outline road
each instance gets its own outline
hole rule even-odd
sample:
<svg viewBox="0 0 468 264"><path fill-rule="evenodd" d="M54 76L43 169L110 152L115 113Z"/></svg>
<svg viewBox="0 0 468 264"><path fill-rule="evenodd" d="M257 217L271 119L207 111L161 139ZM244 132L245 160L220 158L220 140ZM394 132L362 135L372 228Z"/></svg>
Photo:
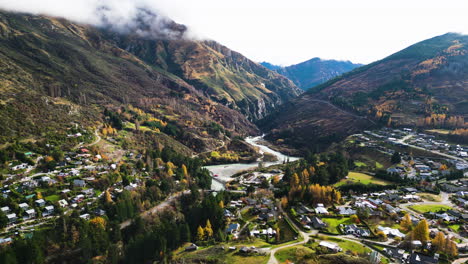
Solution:
<svg viewBox="0 0 468 264"><path fill-rule="evenodd" d="M150 216L159 212L170 206L174 201L182 196L183 195L188 194L191 192L188 190L184 191L173 194L168 197L163 201L162 202L146 211L143 212L139 215L143 218ZM120 224L120 228L123 229L127 227L132 223L133 219L128 219Z"/></svg>
<svg viewBox="0 0 468 264"><path fill-rule="evenodd" d="M453 261L452 264L462 264L468 262L468 257L463 257L465 258L460 258Z"/></svg>
<svg viewBox="0 0 468 264"><path fill-rule="evenodd" d="M288 219L295 229L299 231L300 235L304 238L303 240L295 243L289 244L272 249L271 249L270 253L270 257L267 263L268 264L279 264L278 260L276 259L275 255L277 251L283 249L300 245L305 244L310 240L310 236L314 236L320 233L319 232L318 230L313 230L309 232L304 232L299 229L296 224L292 221L287 213L284 213L282 208L280 204L278 204L279 211L282 212L284 217ZM335 237L341 238L339 239L350 241L361 245L365 247L369 247L367 245L362 243L359 239L350 238L344 235L338 235L333 237Z"/></svg>
<svg viewBox="0 0 468 264"><path fill-rule="evenodd" d="M444 153L434 150L425 149L425 148L410 144L404 142L414 137L414 134L410 134L399 140L397 142L401 143L413 148L425 151L441 156L455 160L462 161L466 162L466 160L462 158Z"/></svg>

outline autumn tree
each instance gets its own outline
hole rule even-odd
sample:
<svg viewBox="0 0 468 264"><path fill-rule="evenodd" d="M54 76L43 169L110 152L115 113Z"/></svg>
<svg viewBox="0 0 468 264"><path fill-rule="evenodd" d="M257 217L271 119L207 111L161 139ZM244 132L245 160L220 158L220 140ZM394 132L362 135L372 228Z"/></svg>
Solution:
<svg viewBox="0 0 468 264"><path fill-rule="evenodd" d="M445 240L445 236L442 232L438 232L434 239L432 241L432 245L434 248L436 252L443 252L445 248L446 241Z"/></svg>
<svg viewBox="0 0 468 264"><path fill-rule="evenodd" d="M407 212L403 218L400 223L401 228L406 231L410 231L412 227L412 223L410 215Z"/></svg>
<svg viewBox="0 0 468 264"><path fill-rule="evenodd" d="M205 233L203 228L200 226L198 226L197 231L197 237L196 235L197 241L203 241L205 237Z"/></svg>
<svg viewBox="0 0 468 264"><path fill-rule="evenodd" d="M427 222L426 219L424 219L420 221L414 229L413 232L413 238L414 240L418 240L422 242L428 241L429 239L429 227Z"/></svg>
<svg viewBox="0 0 468 264"><path fill-rule="evenodd" d="M213 237L213 232L211 223L209 219L206 222L206 227L205 225L204 232L207 239L208 239Z"/></svg>

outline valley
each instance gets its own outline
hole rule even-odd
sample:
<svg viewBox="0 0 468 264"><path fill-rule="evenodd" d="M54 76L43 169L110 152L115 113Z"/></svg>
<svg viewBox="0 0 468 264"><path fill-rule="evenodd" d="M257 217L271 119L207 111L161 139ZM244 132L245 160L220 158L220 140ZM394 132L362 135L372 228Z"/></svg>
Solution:
<svg viewBox="0 0 468 264"><path fill-rule="evenodd" d="M286 67L256 62L218 42L197 36L187 27L146 8L135 8L121 23L112 24L111 9L104 4L92 13L103 21L89 24L43 14L0 11L0 263L11 264L116 264L139 263L211 264L232 263L368 264L407 263L411 264L462 263L468 255L468 182L468 36L456 33L449 33L421 41L382 59L365 65L344 61L315 58Z"/></svg>

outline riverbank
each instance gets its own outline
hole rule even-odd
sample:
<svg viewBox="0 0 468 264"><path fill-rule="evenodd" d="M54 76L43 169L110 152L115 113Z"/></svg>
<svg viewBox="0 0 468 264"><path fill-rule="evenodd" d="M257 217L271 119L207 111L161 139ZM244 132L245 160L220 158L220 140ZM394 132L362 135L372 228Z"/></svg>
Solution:
<svg viewBox="0 0 468 264"><path fill-rule="evenodd" d="M245 142L253 147L257 148L262 157L251 163L241 163L223 164L217 165L205 166L216 180L213 181L212 186L212 190L216 190L218 191L224 189L224 184L233 180L233 175L240 172L254 169L258 167L261 161L263 167L266 167L274 165L281 164L285 162L290 162L295 161L299 159L299 157L292 157L272 149L262 143L263 136L259 136L255 137L246 137ZM274 157L274 161L263 162L262 158L265 154Z"/></svg>

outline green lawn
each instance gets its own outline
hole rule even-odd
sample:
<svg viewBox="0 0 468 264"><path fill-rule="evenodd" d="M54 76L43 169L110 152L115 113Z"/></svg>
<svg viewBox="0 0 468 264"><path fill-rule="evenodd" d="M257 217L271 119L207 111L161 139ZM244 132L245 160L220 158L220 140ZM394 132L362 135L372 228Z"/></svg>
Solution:
<svg viewBox="0 0 468 264"><path fill-rule="evenodd" d="M307 247L301 245L282 249L277 251L275 255L275 256L280 263L284 263L288 260L289 261L296 262L302 257L308 254L314 253L314 250L311 249Z"/></svg>
<svg viewBox="0 0 468 264"><path fill-rule="evenodd" d="M285 218L283 218L278 221L278 226L280 230L280 243L283 243L294 240L294 237L297 237L298 235L284 219Z"/></svg>
<svg viewBox="0 0 468 264"><path fill-rule="evenodd" d="M60 196L58 195L51 195L44 198L46 201L52 202L55 202L60 200Z"/></svg>
<svg viewBox="0 0 468 264"><path fill-rule="evenodd" d="M191 252L185 252L183 247L179 248L178 250L174 251L174 257L176 261L187 263L219 263L216 261L222 260L223 263L246 264L255 264L259 263L262 264L267 263L270 255L251 254L253 255L241 255L238 251L241 246L255 246L259 248L265 245L270 245L260 241L255 241L252 243L229 243L217 245L201 248L199 250ZM230 246L236 246L236 250L231 251L227 248ZM224 245L224 249L220 248ZM184 245L186 246L190 244Z"/></svg>
<svg viewBox="0 0 468 264"><path fill-rule="evenodd" d="M338 227L341 224L352 224L352 222L349 217L345 217L343 218L322 218L322 221L326 223L327 225L326 231L335 234L339 234Z"/></svg>
<svg viewBox="0 0 468 264"><path fill-rule="evenodd" d="M375 167L378 169L382 169L384 167L381 163L377 162L375 162Z"/></svg>
<svg viewBox="0 0 468 264"><path fill-rule="evenodd" d="M343 252L355 252L361 255L369 253L372 251L371 249L360 244L354 242L333 237L328 237L327 240L331 241L338 244L343 250Z"/></svg>
<svg viewBox="0 0 468 264"><path fill-rule="evenodd" d="M367 165L363 162L359 161L355 161L354 164L356 167L366 167Z"/></svg>
<svg viewBox="0 0 468 264"><path fill-rule="evenodd" d="M386 185L390 184L388 181L382 180L366 174L357 172L349 172L348 177L347 179L343 179L334 185L336 186L340 186L349 183L355 183L359 182L363 184L368 184L372 183L375 184Z"/></svg>
<svg viewBox="0 0 468 264"><path fill-rule="evenodd" d="M414 205L410 206L410 208L418 212L423 213L433 212L444 211L452 209L452 207L446 205L440 204L422 204L418 205Z"/></svg>
<svg viewBox="0 0 468 264"><path fill-rule="evenodd" d="M451 224L453 225L448 225L449 228L456 232L458 232L460 228L460 225L458 224Z"/></svg>

